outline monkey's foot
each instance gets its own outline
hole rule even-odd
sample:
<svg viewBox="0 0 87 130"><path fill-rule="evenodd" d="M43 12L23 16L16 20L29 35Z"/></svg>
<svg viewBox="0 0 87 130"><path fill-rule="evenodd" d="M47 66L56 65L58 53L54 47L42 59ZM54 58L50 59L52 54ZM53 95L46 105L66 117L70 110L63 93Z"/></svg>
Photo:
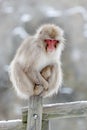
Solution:
<svg viewBox="0 0 87 130"><path fill-rule="evenodd" d="M39 85L35 85L34 90L34 95L40 95L43 91L44 87L43 89L43 86Z"/></svg>

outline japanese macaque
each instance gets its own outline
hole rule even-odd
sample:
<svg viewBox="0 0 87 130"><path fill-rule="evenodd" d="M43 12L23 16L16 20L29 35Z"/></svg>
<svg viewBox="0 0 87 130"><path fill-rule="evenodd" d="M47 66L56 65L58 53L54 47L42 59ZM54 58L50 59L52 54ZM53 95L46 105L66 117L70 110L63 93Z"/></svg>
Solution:
<svg viewBox="0 0 87 130"><path fill-rule="evenodd" d="M24 98L28 98L33 95L39 95L45 97L51 96L52 95L58 92L58 89L62 82L62 78L61 61L60 56L61 58L61 53L63 49L64 38L63 37L63 32L61 28L55 25L51 24L47 24L42 26L37 30L37 31L35 35L28 37L22 44L19 48L10 66L10 78L16 91L20 97Z"/></svg>

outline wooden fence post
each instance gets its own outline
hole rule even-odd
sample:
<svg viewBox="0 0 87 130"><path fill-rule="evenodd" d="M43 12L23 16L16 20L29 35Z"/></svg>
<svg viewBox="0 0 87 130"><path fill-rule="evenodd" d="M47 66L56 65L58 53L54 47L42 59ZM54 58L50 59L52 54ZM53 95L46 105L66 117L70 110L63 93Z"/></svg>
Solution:
<svg viewBox="0 0 87 130"><path fill-rule="evenodd" d="M28 111L27 125L27 130L41 130L42 124L42 97L38 96L32 96L32 98L31 96L29 100Z"/></svg>

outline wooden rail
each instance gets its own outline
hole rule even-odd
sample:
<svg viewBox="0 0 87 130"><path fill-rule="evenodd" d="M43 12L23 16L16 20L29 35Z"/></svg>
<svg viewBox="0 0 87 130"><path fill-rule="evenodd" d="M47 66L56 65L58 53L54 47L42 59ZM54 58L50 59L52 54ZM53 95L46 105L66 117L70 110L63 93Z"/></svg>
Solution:
<svg viewBox="0 0 87 130"><path fill-rule="evenodd" d="M34 110L30 107L31 108L26 107L22 109L22 119L20 120L3 121L0 121L0 130L24 130L28 129L30 130L34 130L36 129L34 128L38 126L36 125L35 121L37 118L38 116L37 125L39 120L38 130L49 130L49 119L56 118L60 119L63 118L81 117L86 117L87 115L87 101L79 101L75 102L63 103L51 104L47 105L43 105L43 112L42 109L42 108L40 104L42 104L42 100L40 99L39 101L38 97L33 99L30 101L34 103L33 106L35 103L38 104L34 106L36 106ZM29 118L33 116L28 117L29 113L29 112L29 111L33 111L34 112L30 112L31 114L29 115L32 115L36 117L36 119L31 119L31 121L34 120L32 125L31 126L31 127L29 127L31 123L29 123ZM41 123L42 122L42 127L40 129ZM34 125L36 126L34 127L32 128L33 124ZM37 115L33 115L33 113L36 114ZM32 110L28 110L28 109L32 109ZM27 124L27 120L28 118L28 122ZM41 117L42 119L42 120L41 122ZM42 113L40 112L42 111ZM42 114L42 116L40 115ZM32 104L31 105L32 107Z"/></svg>

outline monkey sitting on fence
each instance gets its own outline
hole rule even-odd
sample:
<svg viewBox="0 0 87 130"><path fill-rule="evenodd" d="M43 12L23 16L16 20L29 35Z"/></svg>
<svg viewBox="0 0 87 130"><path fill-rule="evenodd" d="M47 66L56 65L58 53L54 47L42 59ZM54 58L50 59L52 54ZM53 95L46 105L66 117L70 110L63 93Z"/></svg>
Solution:
<svg viewBox="0 0 87 130"><path fill-rule="evenodd" d="M44 97L50 96L58 92L58 89L62 82L62 78L61 59L61 53L63 49L64 38L63 37L63 32L61 28L55 25L51 24L48 24L41 26L37 31L35 35L31 36L25 40L19 48L10 66L10 78L17 93L17 94L23 98L28 98L33 95L40 95Z"/></svg>

